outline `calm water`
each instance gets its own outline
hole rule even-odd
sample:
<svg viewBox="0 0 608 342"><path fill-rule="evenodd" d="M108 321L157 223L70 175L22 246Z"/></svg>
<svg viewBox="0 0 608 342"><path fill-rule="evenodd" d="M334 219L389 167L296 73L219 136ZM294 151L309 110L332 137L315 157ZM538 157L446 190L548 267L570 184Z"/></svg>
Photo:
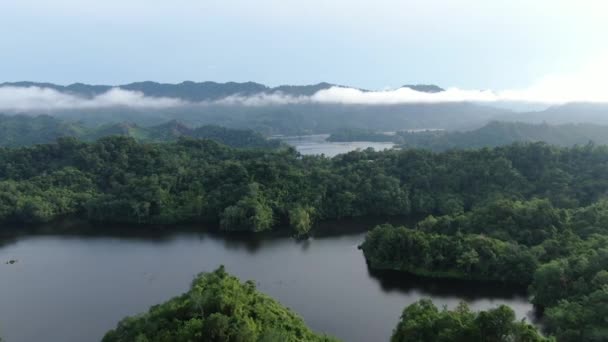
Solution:
<svg viewBox="0 0 608 342"><path fill-rule="evenodd" d="M113 229L98 235L79 233L48 234L38 233L3 239L0 246L0 335L9 342L28 341L97 341L124 316L138 313L187 290L192 279L198 272L214 270L221 264L243 280L254 279L260 290L272 296L299 313L314 330L331 334L347 341L382 341L388 339L404 306L423 298L431 298L439 305L455 306L461 299L469 302L474 309L484 309L505 303L514 308L520 318L531 315L533 309L524 296L509 289L441 281L426 281L401 275L371 274L357 245L365 238L363 232L312 238L304 242L281 236L226 238L218 234L189 231L170 234L154 233L123 235ZM11 259L18 259L17 263L10 265L4 263Z"/></svg>
<svg viewBox="0 0 608 342"><path fill-rule="evenodd" d="M277 137L281 140L295 147L298 151L304 155L324 154L329 157L359 149L363 150L370 147L379 151L392 148L395 144L388 142L329 142L325 140L329 135L325 134L321 134L319 135L291 136L287 137Z"/></svg>

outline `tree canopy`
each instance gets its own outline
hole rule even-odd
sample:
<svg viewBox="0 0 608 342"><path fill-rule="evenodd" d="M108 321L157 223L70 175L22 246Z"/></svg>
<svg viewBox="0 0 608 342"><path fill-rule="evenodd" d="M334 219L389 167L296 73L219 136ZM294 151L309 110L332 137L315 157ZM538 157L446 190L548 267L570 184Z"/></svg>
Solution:
<svg viewBox="0 0 608 342"><path fill-rule="evenodd" d="M456 309L451 311L446 309L440 310L429 300L423 299L405 308L399 322L392 335L391 342L407 342L411 341L428 342L469 342L473 341L494 342L504 341L523 342L548 342L555 341L551 338L546 338L539 334L536 328L522 321L517 321L513 310L503 305L486 311L476 312L471 311L465 303L461 303Z"/></svg>
<svg viewBox="0 0 608 342"><path fill-rule="evenodd" d="M193 282L189 291L162 304L151 307L147 313L123 319L114 330L109 331L103 338L103 342L136 341L140 342L167 341L263 342L270 341L302 342L307 341L338 341L333 338L313 333L300 317L273 299L257 291L252 281L242 282L237 278L228 274L222 266L213 272L199 275Z"/></svg>

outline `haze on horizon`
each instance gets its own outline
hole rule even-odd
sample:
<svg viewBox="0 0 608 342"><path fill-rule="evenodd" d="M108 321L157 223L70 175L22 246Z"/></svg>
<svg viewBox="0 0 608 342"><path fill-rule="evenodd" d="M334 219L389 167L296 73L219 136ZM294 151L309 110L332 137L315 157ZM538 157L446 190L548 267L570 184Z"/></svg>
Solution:
<svg viewBox="0 0 608 342"><path fill-rule="evenodd" d="M554 101L556 97L568 100L598 100L598 94L590 94L608 75L608 54L602 41L608 35L607 6L603 1L585 0L576 2L543 0L506 2L473 0L424 1L295 1L263 0L254 2L239 0L221 2L186 0L167 1L71 0L22 0L0 2L0 20L8 34L0 35L3 57L0 67L1 82L26 80L65 84L77 82L97 84L119 84L145 80L174 83L185 80L202 81L254 81L272 86L282 84L311 84L323 81L355 87L379 90L417 83L434 83L446 88L494 90L501 97ZM577 84L565 89L565 84Z"/></svg>

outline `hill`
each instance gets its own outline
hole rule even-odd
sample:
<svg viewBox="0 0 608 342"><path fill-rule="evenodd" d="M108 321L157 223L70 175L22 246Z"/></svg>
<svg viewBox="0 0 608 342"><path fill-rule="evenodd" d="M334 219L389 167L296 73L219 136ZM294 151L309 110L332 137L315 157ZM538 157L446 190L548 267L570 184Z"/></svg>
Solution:
<svg viewBox="0 0 608 342"><path fill-rule="evenodd" d="M183 101L174 106L167 107L159 106L143 107L120 105L50 108L30 109L27 114L48 114L72 121L78 121L90 126L127 121L146 126L158 125L171 120L177 120L190 126L215 125L241 129L251 129L269 135L278 134L291 135L313 133L330 133L340 128L388 131L425 128L468 129L475 128L496 117L510 115L511 111L468 103L413 103L391 104L366 104L342 102L323 102L309 101L305 98L327 89L342 86L326 82L310 85L284 85L272 87L253 82L236 83L196 82L189 81L176 84L168 84L153 82L139 82L116 86L102 85L90 85L79 83L64 86L47 83L21 82L0 84L0 87L36 87L52 89L58 92L87 99L103 94L114 88L138 92L152 99L166 98ZM419 91L433 93L444 91L436 85L412 84L403 86ZM358 89L365 93L369 90Z"/></svg>
<svg viewBox="0 0 608 342"><path fill-rule="evenodd" d="M228 146L242 148L246 147L255 148L275 148L281 145L279 141L270 140L258 133L248 130L229 129L223 127L207 125L196 128L191 128L175 120L159 125L147 127L143 127L131 122L123 122L112 124L107 124L91 128L80 123L68 122L46 115L37 116L17 115L0 115L0 146L12 147L51 143L62 137L74 137L88 141L94 141L103 137L112 136L127 136L143 142L163 142L174 141L181 137L187 137L201 139L210 139Z"/></svg>
<svg viewBox="0 0 608 342"><path fill-rule="evenodd" d="M282 341L286 342L309 341L329 342L338 340L313 333L299 316L273 299L257 291L254 282L250 281L243 283L237 278L228 274L222 266L213 272L199 275L193 282L189 291L162 304L154 306L146 314L126 318L119 323L116 329L109 331L103 338L103 342L138 341Z"/></svg>
<svg viewBox="0 0 608 342"><path fill-rule="evenodd" d="M517 122L491 122L478 129L462 132L436 131L398 132L394 137L394 141L405 147L430 149L436 151L458 148L472 148L491 147L507 145L516 142L534 142L541 141L552 145L565 146L582 145L592 142L603 145L608 143L608 126L589 124L573 124L551 125L545 123L541 124L532 124Z"/></svg>

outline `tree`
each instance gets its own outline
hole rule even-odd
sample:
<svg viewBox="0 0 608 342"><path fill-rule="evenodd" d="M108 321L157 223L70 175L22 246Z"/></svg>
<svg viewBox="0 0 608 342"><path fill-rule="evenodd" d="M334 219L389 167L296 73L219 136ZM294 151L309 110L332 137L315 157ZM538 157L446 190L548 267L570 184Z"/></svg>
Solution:
<svg viewBox="0 0 608 342"><path fill-rule="evenodd" d="M429 299L423 299L406 307L397 326L393 332L390 342L407 342L411 341L428 342L464 342L473 341L496 342L508 341L521 342L555 342L552 338L542 337L536 328L522 321L516 321L514 311L506 306L502 305L496 308L476 313L471 311L465 303L460 303L456 309L451 311L446 308L439 310Z"/></svg>
<svg viewBox="0 0 608 342"><path fill-rule="evenodd" d="M290 225L295 231L297 236L304 236L308 234L312 226L312 222L311 213L313 209L309 207L296 206L289 211L289 221Z"/></svg>
<svg viewBox="0 0 608 342"><path fill-rule="evenodd" d="M313 333L300 317L271 298L257 291L253 282L242 283L235 277L228 274L222 266L213 272L199 275L193 282L189 291L162 304L151 307L147 313L123 319L117 326L103 337L103 342L138 341L158 342L163 341L196 341L235 342L279 341L296 342L302 341L321 342L338 342L334 338Z"/></svg>

